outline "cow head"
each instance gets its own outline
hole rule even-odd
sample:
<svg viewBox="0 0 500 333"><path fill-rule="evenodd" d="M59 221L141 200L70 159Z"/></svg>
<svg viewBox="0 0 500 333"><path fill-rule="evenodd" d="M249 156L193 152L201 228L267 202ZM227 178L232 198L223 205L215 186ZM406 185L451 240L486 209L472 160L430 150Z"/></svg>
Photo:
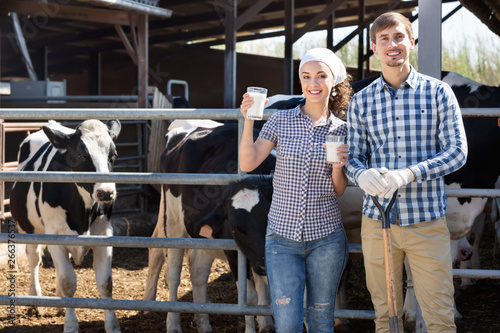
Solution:
<svg viewBox="0 0 500 333"><path fill-rule="evenodd" d="M119 120L110 120L106 125L98 120L87 120L80 124L73 133L64 132L49 126L42 127L44 132L53 146L60 150L59 169L66 171L89 172L107 173L112 171L114 161L117 155L114 142L120 133L121 126ZM116 188L114 183L100 183L92 184L84 183L77 186L86 190L94 201L101 202L108 202L116 199Z"/></svg>
<svg viewBox="0 0 500 333"><path fill-rule="evenodd" d="M255 273L262 275L266 275L265 262L265 237L269 210L271 201L272 191L272 187L271 180L266 180L261 177L251 177L239 182L234 183L229 185L221 203L211 212L196 224L195 233L200 234L205 237L222 238L233 238L242 252L243 252L249 261ZM202 232L207 228L212 232L208 235Z"/></svg>

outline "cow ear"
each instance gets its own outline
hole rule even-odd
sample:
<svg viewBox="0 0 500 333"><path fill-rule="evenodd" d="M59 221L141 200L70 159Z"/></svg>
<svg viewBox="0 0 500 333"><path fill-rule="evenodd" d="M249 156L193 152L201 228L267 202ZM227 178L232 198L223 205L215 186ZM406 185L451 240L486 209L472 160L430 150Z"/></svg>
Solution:
<svg viewBox="0 0 500 333"><path fill-rule="evenodd" d="M119 134L121 130L121 122L120 124L119 120L110 120L105 124L107 125L109 129L110 135L113 141L115 141Z"/></svg>
<svg viewBox="0 0 500 333"><path fill-rule="evenodd" d="M201 236L208 237L201 233L211 234L209 236L216 237L222 231L225 219L225 211L223 206L221 204L217 207L195 225L194 232Z"/></svg>
<svg viewBox="0 0 500 333"><path fill-rule="evenodd" d="M66 149L68 146L71 140L71 135L66 134L60 131L55 129L51 129L51 128L47 126L43 126L42 128L44 132L53 146L59 149Z"/></svg>
<svg viewBox="0 0 500 333"><path fill-rule="evenodd" d="M199 232L199 235L206 238L213 238L213 230L208 224L202 226Z"/></svg>

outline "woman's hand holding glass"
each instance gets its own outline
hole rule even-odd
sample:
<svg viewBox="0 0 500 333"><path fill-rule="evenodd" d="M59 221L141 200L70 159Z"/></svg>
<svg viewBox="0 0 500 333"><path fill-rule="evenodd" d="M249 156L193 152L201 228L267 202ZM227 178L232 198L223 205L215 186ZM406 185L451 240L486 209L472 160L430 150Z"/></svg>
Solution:
<svg viewBox="0 0 500 333"><path fill-rule="evenodd" d="M327 163L331 164L333 169L342 169L343 166L347 164L348 158L348 144L341 144L337 149L337 154L339 158L340 163L334 162L328 162L327 160ZM326 150L326 144L323 144L323 146Z"/></svg>
<svg viewBox="0 0 500 333"><path fill-rule="evenodd" d="M254 104L254 98L250 96L251 95L247 92L243 95L243 99L240 105L240 110L245 120L252 120L253 122L253 119L248 119L247 116L246 118L248 109ZM265 104L267 104L269 100L267 99L266 98Z"/></svg>

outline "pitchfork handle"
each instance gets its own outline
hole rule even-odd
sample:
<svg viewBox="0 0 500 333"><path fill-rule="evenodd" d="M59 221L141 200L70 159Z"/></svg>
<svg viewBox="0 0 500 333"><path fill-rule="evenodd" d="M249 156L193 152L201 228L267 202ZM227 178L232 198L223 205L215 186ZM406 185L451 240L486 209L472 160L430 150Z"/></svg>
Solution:
<svg viewBox="0 0 500 333"><path fill-rule="evenodd" d="M371 196L372 200L379 210L381 214L382 220L383 250L384 248L384 260L386 279L386 285L388 306L390 325L390 333L399 333L396 299L395 283L395 279L393 265L391 244L392 244L390 229L390 218L389 220L390 211L397 197L397 190L384 211L383 208L375 196Z"/></svg>

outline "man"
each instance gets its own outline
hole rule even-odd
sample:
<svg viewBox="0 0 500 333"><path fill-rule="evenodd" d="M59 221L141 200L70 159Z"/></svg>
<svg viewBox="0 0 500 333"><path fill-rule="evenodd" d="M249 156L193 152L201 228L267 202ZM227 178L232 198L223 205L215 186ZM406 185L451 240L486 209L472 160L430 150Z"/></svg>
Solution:
<svg viewBox="0 0 500 333"><path fill-rule="evenodd" d="M377 196L384 207L397 189L398 195L390 214L393 260L394 264L399 331L403 333L402 320L403 299L402 290L402 277L404 258L408 258L416 294L428 332L455 332L453 298L454 293L449 233L445 222L446 198L444 176L462 167L466 163L467 144L459 106L450 87L441 81L418 73L409 63L409 56L415 45L412 27L408 19L397 13L391 12L380 15L374 22L370 32L373 52L381 59L382 75L370 85L355 95L351 101L348 113L348 131L349 159L346 169L350 181L358 185L365 192L361 234L367 284L375 310L376 332L389 332L389 323L381 223L381 215L369 196Z"/></svg>

